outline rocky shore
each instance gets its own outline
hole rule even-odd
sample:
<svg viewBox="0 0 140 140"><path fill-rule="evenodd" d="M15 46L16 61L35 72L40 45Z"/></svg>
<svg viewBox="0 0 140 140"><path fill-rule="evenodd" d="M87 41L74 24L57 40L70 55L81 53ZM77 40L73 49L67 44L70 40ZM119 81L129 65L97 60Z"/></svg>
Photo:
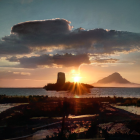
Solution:
<svg viewBox="0 0 140 140"><path fill-rule="evenodd" d="M0 131L1 139L6 139L20 137L24 136L29 135L28 140L31 140L33 137L37 139L37 134L42 133L42 128L45 132L42 136L43 139L56 139L59 137L62 130L62 126L64 127L63 136L65 135L66 138L75 137L75 139L80 138L94 138L101 137L99 138L112 137L127 137L131 138L132 136L139 137L140 133L140 127L139 129L140 121L140 116L114 107L108 102L102 102L103 99L99 100L92 98L69 98L71 99L63 98L48 98L43 101L31 102L27 104L17 106L0 113ZM78 117L73 117L74 114ZM52 123L54 125L48 125ZM93 130L96 132L93 134ZM65 120L64 118L65 115Z"/></svg>

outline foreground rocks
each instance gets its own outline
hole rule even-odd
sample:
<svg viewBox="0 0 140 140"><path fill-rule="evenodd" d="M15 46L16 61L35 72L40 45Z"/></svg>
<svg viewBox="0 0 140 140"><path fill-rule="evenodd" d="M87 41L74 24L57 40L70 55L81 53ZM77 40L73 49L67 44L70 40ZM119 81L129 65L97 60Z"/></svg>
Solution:
<svg viewBox="0 0 140 140"><path fill-rule="evenodd" d="M40 130L44 129L49 130L53 133L47 134L43 138L44 140L47 139L53 140L54 139L60 139L60 137L67 139L95 138L118 139L131 139L135 138L135 140L139 139L140 133L140 116L136 115L120 109L115 108L108 103L102 102L96 99L92 98L85 98L81 99L71 98L70 99L64 98L47 98L39 102L31 102L28 104L18 106L10 109L0 114L1 119L0 124L0 131L1 139L19 137L31 134L34 134L27 139L29 140L33 137L35 132L41 133ZM64 127L63 136L61 131L62 129L62 121L64 121ZM75 117L71 116L73 115L82 115ZM50 126L47 125L53 123L57 123ZM89 116L81 116L85 115L90 114ZM90 116L92 114L94 116Z"/></svg>

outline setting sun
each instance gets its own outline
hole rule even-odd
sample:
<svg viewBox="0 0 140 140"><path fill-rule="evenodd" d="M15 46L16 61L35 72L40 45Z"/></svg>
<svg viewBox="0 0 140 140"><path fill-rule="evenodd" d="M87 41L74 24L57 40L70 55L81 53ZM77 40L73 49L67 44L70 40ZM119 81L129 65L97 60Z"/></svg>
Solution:
<svg viewBox="0 0 140 140"><path fill-rule="evenodd" d="M80 77L79 76L75 76L74 78L74 82L79 82L80 81Z"/></svg>

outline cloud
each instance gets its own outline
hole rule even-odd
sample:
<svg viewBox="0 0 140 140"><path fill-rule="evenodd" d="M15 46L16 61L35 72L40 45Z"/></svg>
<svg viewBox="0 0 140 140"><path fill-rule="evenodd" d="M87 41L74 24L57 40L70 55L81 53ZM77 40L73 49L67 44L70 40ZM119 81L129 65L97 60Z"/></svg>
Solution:
<svg viewBox="0 0 140 140"><path fill-rule="evenodd" d="M81 28L74 30L72 30L72 26L70 26L70 22L64 19L53 19L53 20L31 21L20 23L12 27L11 34L8 36L3 37L1 42L0 43L0 54L10 54L8 55L17 54L28 54L32 52L37 48L38 48L38 50L46 48L46 49L51 48L56 48L52 50L57 52L58 53L70 53L81 54L85 53L98 54L113 54L117 52L128 52L135 51L140 49L140 34L138 33L125 32L121 31L110 30L98 29L88 30L88 31Z"/></svg>
<svg viewBox="0 0 140 140"><path fill-rule="evenodd" d="M89 58L87 54L81 54L77 55L67 54L61 55L57 54L52 56L44 54L44 55L39 56L25 57L20 58L14 57L8 58L6 59L10 61L11 62L20 62L20 63L19 67L30 68L37 68L39 66L46 66L51 67L55 66L70 67L75 66L73 67L78 67L82 64L84 63L86 64L90 64Z"/></svg>
<svg viewBox="0 0 140 140"><path fill-rule="evenodd" d="M98 59L92 60L92 63L116 63L120 60L118 59L108 58L110 59Z"/></svg>
<svg viewBox="0 0 140 140"><path fill-rule="evenodd" d="M1 42L0 40L0 54L8 55L11 54L9 55L24 54L28 54L32 52L30 48L27 46L23 44L25 43L20 42L20 38L18 36L11 34L10 36L6 36L4 39L3 38Z"/></svg>
<svg viewBox="0 0 140 140"><path fill-rule="evenodd" d="M46 37L49 37L51 35L57 35L64 34L68 34L72 28L69 24L70 24L70 22L64 19L51 19L53 20L48 20L36 21L32 21L20 23L16 25L13 26L11 32L12 33L17 33L17 34L22 36L23 35L28 35L32 37L33 34L33 36L37 35L49 35ZM36 36L38 37L40 36Z"/></svg>
<svg viewBox="0 0 140 140"><path fill-rule="evenodd" d="M30 74L29 72L19 72L5 71L0 71L0 79L20 79L29 78ZM28 76L28 77L27 78L27 76Z"/></svg>
<svg viewBox="0 0 140 140"><path fill-rule="evenodd" d="M24 75L32 75L28 72L13 72L13 74Z"/></svg>
<svg viewBox="0 0 140 140"><path fill-rule="evenodd" d="M15 54L28 54L34 51L35 47L40 48L45 47L47 48L53 46L53 47L57 46L57 47L59 46L66 35L69 34L72 27L69 25L70 23L69 21L62 19L57 19L53 20L37 21L26 22L18 24L13 26L11 30L11 34L8 36L3 37L1 41L0 42L0 54L12 55Z"/></svg>
<svg viewBox="0 0 140 140"><path fill-rule="evenodd" d="M25 22L14 25L11 30L11 34L2 38L0 42L0 55L7 56L7 60L11 62L20 62L14 67L35 68L44 66L51 67L55 67L59 66L64 67L69 67L73 66L77 67L84 63L88 64L93 63L117 63L119 59L108 58L104 59L100 57L100 58L95 57L93 60L91 56L99 56L103 55L108 56L111 54L120 53L126 53L133 52L140 49L140 34L138 33L127 32L101 29L85 30L82 28L80 28L73 30L73 28L70 24L72 23L64 19L53 19L49 20L31 21ZM23 57L23 55L27 55L32 57ZM13 57L9 57L9 55L13 55ZM15 55L20 55L20 59L18 56Z"/></svg>

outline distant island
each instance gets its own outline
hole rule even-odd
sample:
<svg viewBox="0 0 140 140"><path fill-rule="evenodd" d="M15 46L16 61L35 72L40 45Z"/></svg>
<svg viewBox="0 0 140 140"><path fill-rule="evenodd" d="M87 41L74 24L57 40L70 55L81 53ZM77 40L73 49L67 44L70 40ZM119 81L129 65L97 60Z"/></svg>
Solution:
<svg viewBox="0 0 140 140"><path fill-rule="evenodd" d="M57 78L57 82L55 83L49 83L43 87L43 88L47 90L62 91L66 91L77 94L90 93L90 88L93 88L94 86L87 84L81 83L69 82L65 82L65 73L61 72L59 72Z"/></svg>
<svg viewBox="0 0 140 140"><path fill-rule="evenodd" d="M94 86L99 87L140 87L140 84L133 83L124 78L117 72L114 73L100 80L95 83L93 83Z"/></svg>

